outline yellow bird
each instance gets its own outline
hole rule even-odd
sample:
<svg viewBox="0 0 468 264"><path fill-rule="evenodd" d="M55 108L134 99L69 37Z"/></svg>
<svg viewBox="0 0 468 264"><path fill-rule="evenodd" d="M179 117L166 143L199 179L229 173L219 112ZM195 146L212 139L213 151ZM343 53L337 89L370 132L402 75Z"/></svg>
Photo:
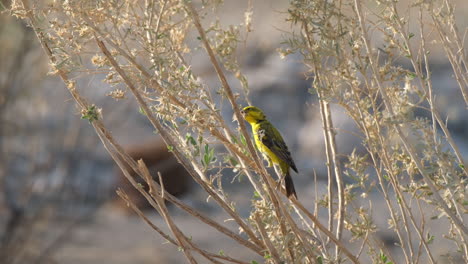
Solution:
<svg viewBox="0 0 468 264"><path fill-rule="evenodd" d="M292 178L289 169L292 168L297 173L298 171L289 151L287 146L278 130L267 120L265 114L258 108L254 106L248 106L242 109L241 113L246 121L251 125L255 143L258 150L261 152L268 163L268 167L274 166L276 172L280 178L280 182L284 179L287 198L293 195L297 198Z"/></svg>

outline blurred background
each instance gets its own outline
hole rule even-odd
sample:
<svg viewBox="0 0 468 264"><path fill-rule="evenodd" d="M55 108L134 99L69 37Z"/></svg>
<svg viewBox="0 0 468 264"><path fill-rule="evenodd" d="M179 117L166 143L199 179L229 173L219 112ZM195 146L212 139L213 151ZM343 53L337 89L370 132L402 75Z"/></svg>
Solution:
<svg viewBox="0 0 468 264"><path fill-rule="evenodd" d="M132 191L100 143L88 121L80 119L80 114L64 85L58 77L47 75L48 63L32 30L21 21L9 16L8 12L1 12L0 17L0 263L123 263L185 263L184 255L163 240L121 202L116 198L115 191L117 187ZM276 51L284 39L282 31L291 28L286 20L287 1L228 1L219 12L225 24L242 22L246 10L251 3L253 10L253 32L249 33L247 45L241 47L241 61L251 89L250 100L262 109L283 134L300 171L300 175L293 175L299 198L307 205L312 206L316 186L320 194L326 192L326 180L323 138L316 96L309 93L310 81L305 80L300 56L293 55L282 60ZM85 86L102 87L102 91L86 89L96 105L102 107L105 122L119 142L136 158L143 158L155 170L161 171L170 191L191 205L221 222L227 218L193 183L167 151L166 146L159 140L131 97L119 103L104 95L110 91L100 81L90 78ZM449 125L464 156L468 154L466 110L448 61L444 60L443 51L434 47L432 56L433 84L436 90L438 107L448 118ZM215 252L219 250L256 259L250 252L223 238L210 235L214 231L174 209L174 218L202 247ZM338 150L347 155L362 142L353 133L357 129L343 111L333 108L333 121L338 130ZM244 216L248 216L251 191L246 182L232 182L227 174L225 186L237 202ZM194 71L199 73L208 85L215 87L219 85L206 56L194 54L190 59L194 64ZM466 17L467 7L463 0L458 0L457 11L460 29L466 29L468 24ZM160 226L165 226L164 220L150 211L151 219ZM393 244L395 239L380 230L382 241ZM228 81L240 92L242 88L232 75ZM132 197L144 208L146 202L135 192ZM9 1L1 0L0 10L9 5ZM315 187L312 179L314 170L319 181ZM230 121L233 113L226 111L225 118ZM382 215L381 222L387 221Z"/></svg>

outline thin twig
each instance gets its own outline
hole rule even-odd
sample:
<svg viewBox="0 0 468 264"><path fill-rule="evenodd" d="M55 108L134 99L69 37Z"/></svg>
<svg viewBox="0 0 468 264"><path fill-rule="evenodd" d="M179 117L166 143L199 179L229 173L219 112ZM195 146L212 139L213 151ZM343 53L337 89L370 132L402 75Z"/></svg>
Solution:
<svg viewBox="0 0 468 264"><path fill-rule="evenodd" d="M119 74L132 92L153 126L157 129L165 142L169 146L173 146L173 152L176 157L190 174L194 180L202 186L218 203L240 226L252 240L256 241L257 239L246 223L233 211L231 207L222 200L213 189L208 186L208 180L202 171L193 164L186 160L183 155L179 150L176 143L172 139L171 137L156 118L139 92L126 74L117 63L102 41L96 39L97 43L101 50L108 59L114 68ZM259 249L251 244L250 248L258 252Z"/></svg>
<svg viewBox="0 0 468 264"><path fill-rule="evenodd" d="M342 234L344 227L345 208L344 185L342 173L341 163L338 157L337 151L338 153L335 137L335 133L331 113L330 108L328 103L325 103L325 118L327 125L328 130L327 131L327 135L329 138L331 154L335 172L336 181L338 189L338 219L336 235L338 239L341 239ZM336 255L339 255L338 249L337 247Z"/></svg>
<svg viewBox="0 0 468 264"><path fill-rule="evenodd" d="M393 126L405 148L418 169L418 170L433 193L434 199L437 203L450 218L457 227L466 235L468 235L468 229L460 219L460 218L451 211L443 200L432 180L427 173L420 161L420 158L417 156L413 146L408 141L399 125L393 125ZM361 8L361 0L355 0L355 7L359 22L362 35L362 39L367 52L369 55L369 64L373 72L376 83L382 97L384 103L391 116L396 116L390 103L386 92L379 77L380 75L374 61L372 50L368 39L362 11Z"/></svg>
<svg viewBox="0 0 468 264"><path fill-rule="evenodd" d="M304 207L297 199L292 200L295 206L296 206L309 217L319 230L322 232L333 241L348 258L354 263L360 263L358 259L349 251L343 243L337 239L333 233L320 223L317 218Z"/></svg>
<svg viewBox="0 0 468 264"><path fill-rule="evenodd" d="M255 214L254 215L254 219L259 231L263 241L266 247L273 258L274 263L282 263L280 256L271 241L267 233L260 217L257 213Z"/></svg>

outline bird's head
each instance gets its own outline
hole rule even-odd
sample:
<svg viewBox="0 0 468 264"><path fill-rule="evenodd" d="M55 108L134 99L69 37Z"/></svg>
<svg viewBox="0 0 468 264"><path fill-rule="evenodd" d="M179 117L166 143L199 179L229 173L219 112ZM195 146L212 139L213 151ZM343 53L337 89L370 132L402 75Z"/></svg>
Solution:
<svg viewBox="0 0 468 264"><path fill-rule="evenodd" d="M262 111L258 108L254 106L246 106L248 107L244 107L241 111L241 113L246 121L252 124L252 123L256 123L260 121L266 120L266 117Z"/></svg>

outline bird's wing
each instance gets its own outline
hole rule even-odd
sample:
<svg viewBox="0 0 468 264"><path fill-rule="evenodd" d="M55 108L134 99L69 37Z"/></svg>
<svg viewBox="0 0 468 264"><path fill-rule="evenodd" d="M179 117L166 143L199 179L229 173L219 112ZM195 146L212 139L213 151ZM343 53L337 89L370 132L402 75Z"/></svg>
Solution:
<svg viewBox="0 0 468 264"><path fill-rule="evenodd" d="M258 136L262 143L272 152L280 159L285 162L297 173L298 171L289 151L287 146L284 141L281 135L277 129L273 127L273 125L265 122L265 123L260 125L258 132Z"/></svg>

